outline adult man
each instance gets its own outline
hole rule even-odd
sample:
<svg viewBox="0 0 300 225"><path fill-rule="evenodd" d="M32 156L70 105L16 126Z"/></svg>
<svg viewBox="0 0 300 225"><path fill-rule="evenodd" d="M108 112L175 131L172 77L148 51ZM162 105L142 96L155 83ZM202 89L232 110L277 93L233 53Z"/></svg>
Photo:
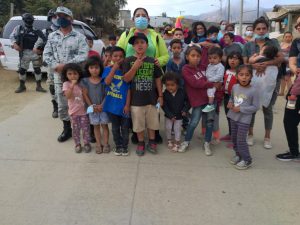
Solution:
<svg viewBox="0 0 300 225"><path fill-rule="evenodd" d="M49 89L51 96L51 100L53 107L52 117L54 118L58 118L58 109L57 98L55 94L54 79L54 70L49 67L48 66L47 77L47 82L49 85ZM47 40L49 35L49 34L59 29L59 27L57 23L57 17L55 13L55 9L52 9L48 11L47 21L51 23L51 26L48 28L43 30L43 33ZM38 38L38 39L34 46L34 52L39 53L37 54L42 54L42 49L44 49L44 44L42 39L40 38Z"/></svg>
<svg viewBox="0 0 300 225"><path fill-rule="evenodd" d="M289 91L287 99L288 101L285 109L284 118L284 126L289 148L288 152L276 155L277 160L285 161L300 160L299 149L299 142L298 127L300 120L300 38L296 38L292 43L289 56L289 66L292 72L297 76L294 84ZM297 23L295 27L300 34L300 16L297 20Z"/></svg>
<svg viewBox="0 0 300 225"><path fill-rule="evenodd" d="M41 92L46 92L46 90L42 88L41 83L42 75L40 67L42 66L41 56L34 52L33 51L34 45L39 37L42 39L42 43L44 44L46 40L45 37L41 31L36 29L33 26L34 18L30 13L26 13L22 15L22 19L25 25L20 25L16 27L10 36L10 39L13 44L13 48L19 52L20 61L19 68L19 74L20 86L16 89L15 93L20 93L26 91L25 80L26 82L26 73L29 67L30 62L32 62L35 77L37 84L36 91Z"/></svg>
<svg viewBox="0 0 300 225"><path fill-rule="evenodd" d="M67 140L72 136L72 132L70 120L68 113L68 108L67 101L62 91L62 86L61 73L65 64L70 63L82 63L86 60L88 53L89 48L88 47L85 36L76 31L72 28L73 14L68 8L64 7L58 7L55 13L57 16L57 22L60 27L61 28L49 34L48 40L43 53L44 62L52 69L54 70L54 78L55 92L57 97L58 107L58 114L60 118L63 122L63 131L58 138L58 142L63 142Z"/></svg>

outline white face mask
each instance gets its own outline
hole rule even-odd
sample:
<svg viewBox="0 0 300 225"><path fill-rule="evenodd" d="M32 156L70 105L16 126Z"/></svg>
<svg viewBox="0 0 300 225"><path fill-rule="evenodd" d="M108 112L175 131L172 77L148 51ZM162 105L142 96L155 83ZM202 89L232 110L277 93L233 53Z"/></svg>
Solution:
<svg viewBox="0 0 300 225"><path fill-rule="evenodd" d="M253 35L253 31L246 31L245 33L245 37L246 36L252 37Z"/></svg>
<svg viewBox="0 0 300 225"><path fill-rule="evenodd" d="M225 30L226 25L220 25L220 30L223 31Z"/></svg>

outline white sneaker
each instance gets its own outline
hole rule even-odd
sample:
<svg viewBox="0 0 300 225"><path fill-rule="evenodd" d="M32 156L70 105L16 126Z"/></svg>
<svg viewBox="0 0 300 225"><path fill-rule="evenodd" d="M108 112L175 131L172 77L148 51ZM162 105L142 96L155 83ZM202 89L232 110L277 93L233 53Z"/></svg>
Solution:
<svg viewBox="0 0 300 225"><path fill-rule="evenodd" d="M246 161L242 160L238 162L235 166L235 168L239 170L243 170L247 169L252 166L252 162L250 161Z"/></svg>
<svg viewBox="0 0 300 225"><path fill-rule="evenodd" d="M271 142L269 138L265 138L264 141L264 148L267 149L271 149L272 147L272 146Z"/></svg>
<svg viewBox="0 0 300 225"><path fill-rule="evenodd" d="M206 106L203 110L202 108L202 112L203 112L207 113L212 111L215 110L215 107L212 105L209 104L207 105Z"/></svg>
<svg viewBox="0 0 300 225"><path fill-rule="evenodd" d="M237 155L235 155L231 158L230 162L232 165L236 165L239 161L241 161L240 157Z"/></svg>
<svg viewBox="0 0 300 225"><path fill-rule="evenodd" d="M171 149L172 152L178 152L178 151L180 147L180 145L178 144L174 144L172 148Z"/></svg>
<svg viewBox="0 0 300 225"><path fill-rule="evenodd" d="M212 154L212 152L210 148L210 143L206 142L204 144L204 149L206 156L211 156Z"/></svg>
<svg viewBox="0 0 300 225"><path fill-rule="evenodd" d="M189 146L189 142L187 141L183 141L185 142L182 142L178 150L178 152L182 153L186 152Z"/></svg>
<svg viewBox="0 0 300 225"><path fill-rule="evenodd" d="M253 135L248 135L247 140L248 147L249 146L253 146L254 144L254 139Z"/></svg>

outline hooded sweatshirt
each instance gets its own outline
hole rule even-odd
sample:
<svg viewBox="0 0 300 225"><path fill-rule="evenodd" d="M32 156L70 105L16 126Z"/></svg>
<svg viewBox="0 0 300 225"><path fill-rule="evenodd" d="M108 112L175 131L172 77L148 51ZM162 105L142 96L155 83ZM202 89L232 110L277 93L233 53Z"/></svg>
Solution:
<svg viewBox="0 0 300 225"><path fill-rule="evenodd" d="M185 82L185 87L186 91L190 104L193 108L196 107L204 105L208 103L207 89L214 87L213 83L207 81L207 79L205 75L205 68L204 66L200 64L196 67L193 67L187 64L185 64L182 70L183 78Z"/></svg>

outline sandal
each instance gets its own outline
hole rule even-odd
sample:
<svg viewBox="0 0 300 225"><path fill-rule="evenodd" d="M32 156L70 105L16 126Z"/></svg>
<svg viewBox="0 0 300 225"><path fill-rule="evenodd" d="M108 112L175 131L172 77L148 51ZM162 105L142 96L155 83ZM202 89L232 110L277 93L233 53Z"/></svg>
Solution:
<svg viewBox="0 0 300 225"><path fill-rule="evenodd" d="M109 153L110 151L110 145L108 144L104 146L103 149L103 153Z"/></svg>
<svg viewBox="0 0 300 225"><path fill-rule="evenodd" d="M96 146L96 154L99 154L103 153L103 146L102 145L100 146Z"/></svg>

